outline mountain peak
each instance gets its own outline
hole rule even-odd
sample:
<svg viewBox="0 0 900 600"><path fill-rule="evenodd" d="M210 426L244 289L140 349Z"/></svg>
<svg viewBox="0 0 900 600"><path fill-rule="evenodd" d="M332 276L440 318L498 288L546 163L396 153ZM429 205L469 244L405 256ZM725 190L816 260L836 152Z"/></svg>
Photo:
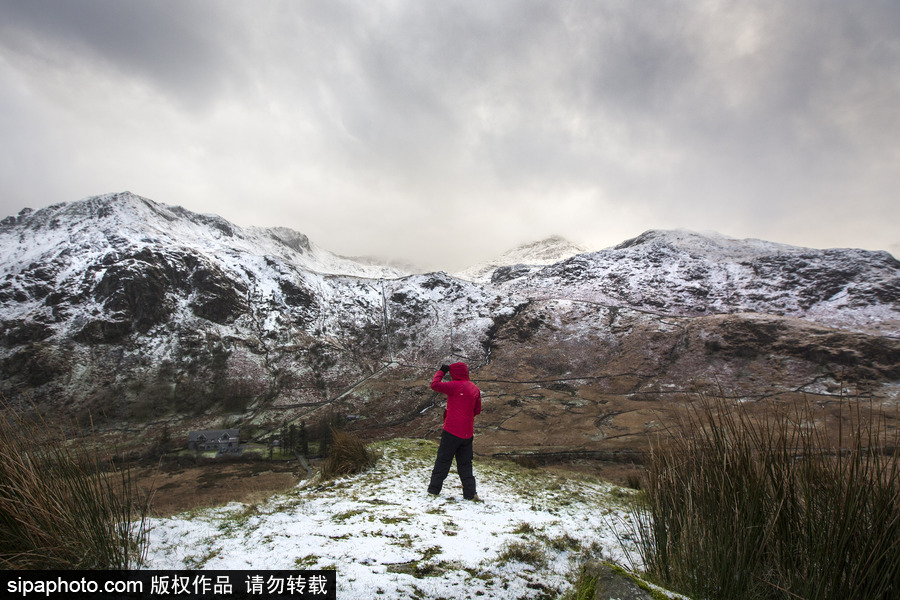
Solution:
<svg viewBox="0 0 900 600"><path fill-rule="evenodd" d="M544 239L523 244L505 252L495 259L469 268L454 275L458 277L472 281L489 281L493 271L500 267L518 264L539 265L549 265L589 251L585 247L571 242L560 235L553 235Z"/></svg>
<svg viewBox="0 0 900 600"><path fill-rule="evenodd" d="M561 236L557 235L553 235L540 241L526 243L504 253L503 257L508 257L525 258L529 260L547 261L551 261L555 262L574 255L586 252L589 250L581 245L573 243Z"/></svg>

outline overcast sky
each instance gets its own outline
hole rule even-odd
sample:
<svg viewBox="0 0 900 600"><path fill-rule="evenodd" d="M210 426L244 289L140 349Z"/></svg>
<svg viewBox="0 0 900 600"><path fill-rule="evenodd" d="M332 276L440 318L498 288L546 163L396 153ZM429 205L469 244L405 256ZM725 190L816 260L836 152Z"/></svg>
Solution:
<svg viewBox="0 0 900 600"><path fill-rule="evenodd" d="M162 203L220 215L240 225L289 226L334 253L400 258L450 272L492 257L518 244L557 234L594 249L608 247L651 228L684 228L814 247L856 247L900 253L900 4L897 0L685 1L287 0L0 0L0 215L125 189Z"/></svg>

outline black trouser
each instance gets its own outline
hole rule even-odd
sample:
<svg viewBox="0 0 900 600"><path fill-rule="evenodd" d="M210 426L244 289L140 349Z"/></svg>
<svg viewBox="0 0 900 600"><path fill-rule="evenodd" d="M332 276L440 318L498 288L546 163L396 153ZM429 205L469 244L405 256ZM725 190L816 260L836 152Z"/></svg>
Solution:
<svg viewBox="0 0 900 600"><path fill-rule="evenodd" d="M428 492L432 494L439 494L442 488L443 483L449 472L452 462L455 456L458 474L462 483L464 499L472 499L476 494L476 482L473 472L472 462L473 458L473 438L463 439L443 430L440 444L428 488Z"/></svg>

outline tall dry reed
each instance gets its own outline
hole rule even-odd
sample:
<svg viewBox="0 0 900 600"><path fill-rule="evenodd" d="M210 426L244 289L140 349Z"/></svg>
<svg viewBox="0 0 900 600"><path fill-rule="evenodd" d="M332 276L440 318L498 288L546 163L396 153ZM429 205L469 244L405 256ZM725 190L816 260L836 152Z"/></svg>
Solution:
<svg viewBox="0 0 900 600"><path fill-rule="evenodd" d="M27 419L4 403L0 403L0 569L130 569L139 565L146 551L145 533L149 502L148 495L139 493L127 470L118 469L107 454L96 449L67 443L61 433L39 418Z"/></svg>
<svg viewBox="0 0 900 600"><path fill-rule="evenodd" d="M698 598L738 600L744 599L873 600L900 598L900 460L896 432L890 434L884 416L855 402L853 411L845 410L831 424L818 417L809 402L782 414L751 415L744 404L700 397L668 439L653 445L647 476L646 506L635 511L643 559L649 576L667 586Z"/></svg>

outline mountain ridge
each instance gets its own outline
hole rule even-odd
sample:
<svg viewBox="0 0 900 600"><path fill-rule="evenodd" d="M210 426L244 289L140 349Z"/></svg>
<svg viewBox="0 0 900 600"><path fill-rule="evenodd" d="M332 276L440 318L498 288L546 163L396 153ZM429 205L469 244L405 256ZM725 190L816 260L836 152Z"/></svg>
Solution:
<svg viewBox="0 0 900 600"><path fill-rule="evenodd" d="M525 265L497 268L491 282L510 292L539 297L565 297L680 316L698 316L706 314L752 312L798 317L831 326L896 336L900 333L900 276L900 263L889 252L852 249L812 249L756 240L739 240L718 234L711 236L683 230L667 231L651 230L611 248L573 257L552 265L540 267Z"/></svg>
<svg viewBox="0 0 900 600"><path fill-rule="evenodd" d="M609 249L575 255L549 264L498 266L487 281L469 281L441 272L412 274L373 269L320 250L304 234L281 228L240 228L215 215L201 215L129 194L114 194L23 213L0 223L0 393L12 400L31 398L38 404L80 418L104 413L112 424L163 420L206 429L225 416L261 429L298 419L319 422L331 411L359 417L353 426L381 435L421 436L440 429L440 417L427 386L437 364L464 359L483 388L485 451L502 454L519 451L613 455L639 444L660 414L671 410L668 399L719 386L750 398L778 398L786 391L832 398L846 380L864 385L865 393L890 401L900 389L900 264L890 254L856 250L816 250L679 231L649 231Z"/></svg>
<svg viewBox="0 0 900 600"><path fill-rule="evenodd" d="M47 236L52 243L88 243L84 236L97 229L96 224L100 223L111 247L140 240L150 243L157 241L174 243L201 251L213 241L230 240L230 244L218 244L240 251L267 251L281 256L307 269L328 274L342 274L373 278L390 278L404 276L408 274L389 267L365 265L332 253L317 246L304 234L285 227L254 227L242 228L217 215L195 213L179 206L167 206L128 192L122 192L89 197L79 201L55 204L37 211L25 209L16 217L8 217L0 223L0 236L14 228L24 228L25 232L42 233L59 229L61 221L66 221L66 231L57 236ZM126 234L131 234L131 240L120 237ZM4 240L4 245L9 247L9 240ZM187 242L192 237L194 244Z"/></svg>

